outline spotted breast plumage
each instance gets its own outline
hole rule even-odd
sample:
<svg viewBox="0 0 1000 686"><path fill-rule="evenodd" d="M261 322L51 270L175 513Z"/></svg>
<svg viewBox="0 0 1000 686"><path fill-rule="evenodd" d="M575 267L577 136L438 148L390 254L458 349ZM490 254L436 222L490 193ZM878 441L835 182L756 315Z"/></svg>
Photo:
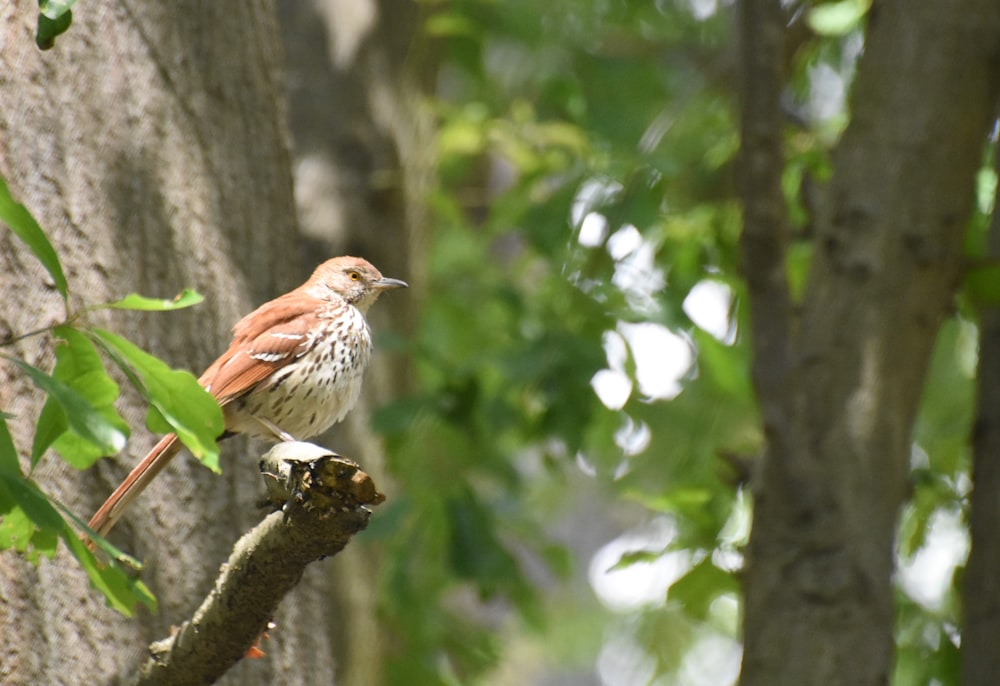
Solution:
<svg viewBox="0 0 1000 686"><path fill-rule="evenodd" d="M270 332L281 342L290 341L298 344L293 348L278 353L273 347L250 348L246 354L262 362L279 362L288 359L286 364L252 392L233 402L227 424L238 432L268 439L275 433L256 418L265 418L290 437L307 438L317 435L333 424L341 421L356 403L361 391L363 374L371 358L372 344L370 329L363 315L357 308L348 305L317 314L317 327L305 333ZM301 411L299 403L309 403L309 409Z"/></svg>

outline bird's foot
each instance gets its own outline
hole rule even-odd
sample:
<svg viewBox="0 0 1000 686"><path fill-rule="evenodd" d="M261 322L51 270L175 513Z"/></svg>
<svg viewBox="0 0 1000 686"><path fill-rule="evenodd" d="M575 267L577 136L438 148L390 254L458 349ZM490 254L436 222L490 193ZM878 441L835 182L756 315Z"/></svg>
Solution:
<svg viewBox="0 0 1000 686"><path fill-rule="evenodd" d="M283 442L297 442L296 438L283 430L267 418L255 416L254 419L255 419L278 439Z"/></svg>

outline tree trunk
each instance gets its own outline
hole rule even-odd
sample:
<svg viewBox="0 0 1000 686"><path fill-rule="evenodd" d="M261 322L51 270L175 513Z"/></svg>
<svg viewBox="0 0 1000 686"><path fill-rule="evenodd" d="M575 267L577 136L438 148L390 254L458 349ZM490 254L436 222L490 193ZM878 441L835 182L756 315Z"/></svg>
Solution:
<svg viewBox="0 0 1000 686"><path fill-rule="evenodd" d="M961 274L963 237L973 198L973 182L1000 89L1000 6L991 0L916 3L888 0L875 3L870 13L866 45L852 93L850 125L836 151L826 206L817 221L811 276L797 321L781 321L781 307L761 307L767 284L754 283L759 260L745 250L755 345L755 381L762 408L768 448L755 490L755 512L745 580L745 650L742 679L744 686L888 684L893 662L893 553L897 515L906 493L911 430L931 350L940 323L948 313ZM783 341L787 353L775 360L761 341ZM744 203L754 205L753 179L744 188ZM759 3L746 0L748 18Z"/></svg>
<svg viewBox="0 0 1000 686"><path fill-rule="evenodd" d="M166 297L192 285L208 297L198 308L173 314L101 314L98 320L175 365L198 373L224 348L232 323L254 306L300 282L306 273L299 249L285 121L280 36L273 5L266 0L237 3L79 3L72 26L48 53L38 52L32 37L38 3L21 0L0 7L0 171L56 243L78 305L119 297L130 291ZM161 475L114 533L114 541L146 561L142 576L160 600L159 612L126 619L107 608L65 551L35 567L9 552L0 557L0 624L6 637L0 650L0 680L10 684L111 683L133 676L149 642L164 637L201 602L238 535L259 519L256 457L262 446L236 441L223 459L224 476L216 477L184 454ZM227 683L332 683L334 633L323 587L307 581L283 603L264 659L242 663L223 680ZM85 519L155 439L141 425L144 411L130 393L123 408L135 431L125 453L84 474L68 469L51 454L35 474L41 486ZM7 231L0 233L0 280L5 296L0 333L22 333L60 320L62 305L35 261ZM42 397L8 365L2 364L0 407L17 415L11 424L20 451L26 455ZM52 364L50 337L27 338L12 352L45 369Z"/></svg>
<svg viewBox="0 0 1000 686"><path fill-rule="evenodd" d="M383 299L370 315L377 337L389 331L404 335L413 330L424 288L426 218L424 208L433 159L433 120L419 101L432 64L420 50L418 6L413 2L313 0L309 2L281 3L279 13L288 53L290 121L294 156L296 199L307 248L326 253L364 255L386 275L405 278L411 288L399 297ZM332 603L327 621L336 635L335 646L340 683L359 686L380 683L391 629L379 624L377 585L378 551L361 536L322 573L312 572ZM377 356L369 370L362 401L341 427L335 427L326 444L359 461L391 499L399 495L383 469L381 443L368 426L372 409L407 390L412 380L407 362L376 345Z"/></svg>

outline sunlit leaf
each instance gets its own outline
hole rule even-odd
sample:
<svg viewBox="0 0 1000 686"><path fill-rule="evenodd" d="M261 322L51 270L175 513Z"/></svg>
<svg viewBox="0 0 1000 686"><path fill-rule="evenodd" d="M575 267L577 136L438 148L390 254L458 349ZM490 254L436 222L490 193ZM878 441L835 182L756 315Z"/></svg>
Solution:
<svg viewBox="0 0 1000 686"><path fill-rule="evenodd" d="M721 569L714 564L710 557L706 557L669 587L668 596L670 600L680 602L691 617L706 619L711 603L721 594L739 592L740 586L734 574Z"/></svg>
<svg viewBox="0 0 1000 686"><path fill-rule="evenodd" d="M92 443L105 455L111 455L120 451L125 445L126 435L116 423L111 421L95 408L88 399L65 383L20 360L8 357L7 359L21 368L38 387L46 392L50 398L54 399L65 413L69 428L82 438Z"/></svg>
<svg viewBox="0 0 1000 686"><path fill-rule="evenodd" d="M976 202L979 212L986 216L993 212L996 195L998 179L997 174L995 169L987 166L980 169L976 177Z"/></svg>
<svg viewBox="0 0 1000 686"><path fill-rule="evenodd" d="M424 24L424 30L428 36L447 37L474 35L480 33L480 29L466 17L458 13L448 12L437 12L428 18Z"/></svg>
<svg viewBox="0 0 1000 686"><path fill-rule="evenodd" d="M0 221L8 225L11 229L31 250L50 274L57 290L65 300L68 296L68 285L59 258L41 227L27 209L12 197L5 180L0 176Z"/></svg>
<svg viewBox="0 0 1000 686"><path fill-rule="evenodd" d="M967 469L971 458L969 437L973 432L975 417L975 377L978 347L978 331L971 322L953 318L944 323L938 333L926 378L920 408L913 431L914 439L921 450L925 452L929 467L936 478L952 479Z"/></svg>
<svg viewBox="0 0 1000 686"><path fill-rule="evenodd" d="M810 26L817 34L831 36L842 36L857 28L870 8L872 0L842 0L815 6L808 11L807 21Z"/></svg>
<svg viewBox="0 0 1000 686"><path fill-rule="evenodd" d="M56 328L54 332L58 340L55 351L57 360L52 376L78 393L110 424L127 438L129 431L128 425L119 415L114 404L118 397L118 385L107 375L98 352L88 337L72 327L62 326ZM32 465L36 464L46 449L53 444L58 453L72 466L83 469L89 467L99 458L108 455L102 448L76 432L65 432L69 425L66 415L61 404L50 396L42 410L37 426L32 451Z"/></svg>
<svg viewBox="0 0 1000 686"><path fill-rule="evenodd" d="M73 511L57 500L52 499L51 503L77 532L84 536L99 550L107 555L109 559L133 571L142 571L143 565L140 560L126 553L92 530L87 523L78 517Z"/></svg>
<svg viewBox="0 0 1000 686"><path fill-rule="evenodd" d="M67 12L76 4L76 0L39 0L39 9L40 13L51 19L57 19Z"/></svg>
<svg viewBox="0 0 1000 686"><path fill-rule="evenodd" d="M4 502L8 497L6 484L0 484L0 488L3 492L0 496L0 502L3 506L0 510L0 550L13 549L23 554L27 552L33 536L37 530L34 524L23 509L11 503L9 505Z"/></svg>
<svg viewBox="0 0 1000 686"><path fill-rule="evenodd" d="M107 308L148 311L171 311L186 308L200 303L205 299L202 295L191 289L185 289L172 299L161 299L145 297L134 293L116 301L95 306L89 309Z"/></svg>
<svg viewBox="0 0 1000 686"><path fill-rule="evenodd" d="M143 351L127 340L110 332L99 329L92 331L96 341L125 373L150 404L151 410L146 419L152 431L162 431L168 426L192 453L213 471L218 471L218 450L215 440L224 430L222 414L217 402L198 383L196 378L188 372L172 369L162 361Z"/></svg>
<svg viewBox="0 0 1000 686"><path fill-rule="evenodd" d="M608 571L615 571L627 568L635 564L650 563L654 562L661 558L666 551L662 549L658 550L644 550L639 550L629 551L622 554L619 559Z"/></svg>

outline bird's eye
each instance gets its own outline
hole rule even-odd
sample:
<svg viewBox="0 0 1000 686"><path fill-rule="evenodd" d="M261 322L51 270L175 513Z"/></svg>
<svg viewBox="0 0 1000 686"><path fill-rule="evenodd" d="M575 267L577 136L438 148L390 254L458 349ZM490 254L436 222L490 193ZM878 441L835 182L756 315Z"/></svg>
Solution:
<svg viewBox="0 0 1000 686"><path fill-rule="evenodd" d="M352 271L348 273L349 277L352 281L358 281L362 278L361 277L360 273L356 271Z"/></svg>

